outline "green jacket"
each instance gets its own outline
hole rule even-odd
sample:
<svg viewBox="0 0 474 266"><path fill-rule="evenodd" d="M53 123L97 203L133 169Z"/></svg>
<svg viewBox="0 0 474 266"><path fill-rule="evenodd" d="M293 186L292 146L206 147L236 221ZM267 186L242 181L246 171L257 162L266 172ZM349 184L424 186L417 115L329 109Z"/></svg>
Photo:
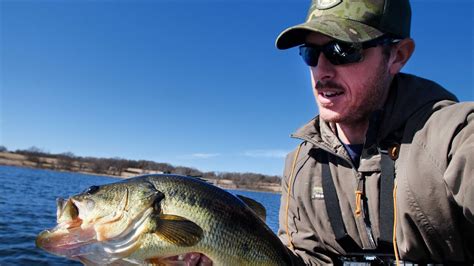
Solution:
<svg viewBox="0 0 474 266"><path fill-rule="evenodd" d="M400 260L420 262L451 262L474 261L474 103L456 103L456 97L433 82L407 74L398 74L393 81L376 134L377 144L395 140L400 143L399 156L395 161L396 207L396 241ZM364 148L358 170L354 166L346 150L335 134L333 124L325 122L316 117L292 136L303 140L299 152L295 150L287 156L282 188L279 237L293 251L295 264L305 263L309 265L333 263L335 258L347 253L335 238L324 200L321 158L328 158L328 164L337 195L345 229L358 246L368 253L376 247L380 234L380 182L381 154L376 150ZM360 206L362 215L356 215L356 189L362 176L363 195Z"/></svg>

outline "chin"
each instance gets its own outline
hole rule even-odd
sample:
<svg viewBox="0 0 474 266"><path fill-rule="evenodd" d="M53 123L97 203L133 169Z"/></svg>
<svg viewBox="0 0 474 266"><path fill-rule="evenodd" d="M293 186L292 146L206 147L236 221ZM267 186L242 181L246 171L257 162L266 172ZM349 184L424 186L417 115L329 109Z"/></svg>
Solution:
<svg viewBox="0 0 474 266"><path fill-rule="evenodd" d="M341 123L345 121L346 119L342 118L344 117L336 116L328 116L320 115L320 117L323 121L327 122L336 123Z"/></svg>
<svg viewBox="0 0 474 266"><path fill-rule="evenodd" d="M320 111L319 115L321 119L327 122L331 122L338 123L344 120L344 116L341 114L337 112L334 112L334 111L321 108L320 107Z"/></svg>

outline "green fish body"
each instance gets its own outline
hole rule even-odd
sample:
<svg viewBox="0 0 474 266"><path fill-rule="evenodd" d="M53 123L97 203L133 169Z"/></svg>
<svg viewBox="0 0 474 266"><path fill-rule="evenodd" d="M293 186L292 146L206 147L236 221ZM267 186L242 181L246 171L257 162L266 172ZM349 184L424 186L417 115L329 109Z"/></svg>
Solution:
<svg viewBox="0 0 474 266"><path fill-rule="evenodd" d="M147 175L101 186L93 186L84 192L66 200L58 199L57 226L51 230L42 231L37 239L37 245L50 253L81 261L85 264L95 265L114 264L147 264L178 265L175 256L193 252L204 254L212 260L214 265L291 265L287 249L261 218L264 214L263 205L244 197L237 197L226 191L196 178L174 175Z"/></svg>

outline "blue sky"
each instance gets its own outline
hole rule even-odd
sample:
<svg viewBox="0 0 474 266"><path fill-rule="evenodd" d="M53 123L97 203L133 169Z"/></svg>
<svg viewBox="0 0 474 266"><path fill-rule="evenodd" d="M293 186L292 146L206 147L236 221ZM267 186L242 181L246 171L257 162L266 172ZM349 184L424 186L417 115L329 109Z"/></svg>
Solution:
<svg viewBox="0 0 474 266"><path fill-rule="evenodd" d="M11 150L24 149L35 146L52 153L71 152L80 156L115 157L150 160L197 168L202 171L249 172L281 175L283 168L284 156L299 143L288 135L316 115L317 111L311 91L308 71L295 49L280 51L274 48L275 37L285 28L303 21L309 4L308 0L214 0L98 1L90 0L12 1L0 0L0 144ZM416 51L404 71L435 80L453 92L463 101L472 101L474 97L474 29L474 0L418 0L413 2L412 36L416 42Z"/></svg>

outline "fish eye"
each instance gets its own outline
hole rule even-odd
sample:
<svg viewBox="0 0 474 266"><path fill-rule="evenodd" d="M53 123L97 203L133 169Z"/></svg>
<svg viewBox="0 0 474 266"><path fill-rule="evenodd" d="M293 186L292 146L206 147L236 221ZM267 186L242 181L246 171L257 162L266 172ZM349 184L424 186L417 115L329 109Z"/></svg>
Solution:
<svg viewBox="0 0 474 266"><path fill-rule="evenodd" d="M95 194L98 191L100 187L98 186L92 186L88 188L82 193L90 194L89 195Z"/></svg>

